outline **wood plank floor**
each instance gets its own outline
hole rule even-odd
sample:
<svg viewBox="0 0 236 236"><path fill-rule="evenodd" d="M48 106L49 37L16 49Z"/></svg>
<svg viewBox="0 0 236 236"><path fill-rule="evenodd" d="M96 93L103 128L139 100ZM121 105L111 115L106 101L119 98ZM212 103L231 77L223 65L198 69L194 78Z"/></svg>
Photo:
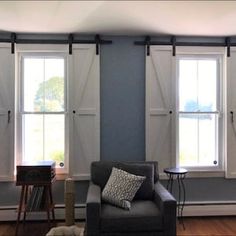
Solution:
<svg viewBox="0 0 236 236"><path fill-rule="evenodd" d="M184 219L185 231L182 225L177 222L177 235L180 236L236 236L236 217L189 217ZM32 222L26 222L25 226L22 225L24 224L20 224L18 236L44 236L49 230L47 222L39 222L31 221ZM15 236L15 222L0 222L0 236ZM77 226L83 227L85 222L77 222ZM56 225L64 225L64 222L57 222Z"/></svg>
<svg viewBox="0 0 236 236"><path fill-rule="evenodd" d="M177 222L177 235L180 236L214 236L212 235L221 236L236 236L236 217L228 216L230 217L194 217L184 218L184 220L185 230L184 230L182 225Z"/></svg>
<svg viewBox="0 0 236 236"><path fill-rule="evenodd" d="M29 221L31 222L26 222L25 225L22 223L20 223L17 236L45 236L50 229L48 223L45 221ZM14 222L0 222L0 236L15 236L15 229L16 223ZM51 224L51 227L65 225L64 222L58 222L55 224ZM79 227L84 227L84 222L78 222L75 224Z"/></svg>

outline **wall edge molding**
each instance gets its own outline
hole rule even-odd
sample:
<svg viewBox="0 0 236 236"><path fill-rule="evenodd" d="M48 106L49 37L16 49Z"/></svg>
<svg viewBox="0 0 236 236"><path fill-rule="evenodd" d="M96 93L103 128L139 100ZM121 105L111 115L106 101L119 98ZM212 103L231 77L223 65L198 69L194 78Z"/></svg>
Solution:
<svg viewBox="0 0 236 236"><path fill-rule="evenodd" d="M231 216L236 215L236 201L207 201L203 202L186 202L183 212L183 217L198 216ZM17 217L17 205L12 205L8 206L0 206L0 221L16 221ZM75 204L75 220L85 220L86 216L86 204ZM55 214L56 220L65 220L65 204L57 204L55 207ZM32 212L27 215L26 220L47 220L46 212Z"/></svg>
<svg viewBox="0 0 236 236"><path fill-rule="evenodd" d="M16 221L17 217L17 210L18 206L16 205L11 205L9 206L1 206L0 209L0 221ZM86 216L86 205L84 204L75 204L75 220L84 220ZM29 212L27 215L26 220L47 220L47 213L45 212ZM55 206L55 216L56 220L65 220L65 205L63 204L58 204L56 205ZM21 219L23 218L23 214L22 213Z"/></svg>

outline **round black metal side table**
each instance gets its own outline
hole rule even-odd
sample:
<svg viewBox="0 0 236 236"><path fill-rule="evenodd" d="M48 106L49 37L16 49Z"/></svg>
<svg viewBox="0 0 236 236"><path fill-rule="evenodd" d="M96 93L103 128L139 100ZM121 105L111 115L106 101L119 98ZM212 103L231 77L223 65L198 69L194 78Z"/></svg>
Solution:
<svg viewBox="0 0 236 236"><path fill-rule="evenodd" d="M184 223L183 220L183 210L185 205L186 195L184 181L183 181L185 178L188 171L186 169L182 168L165 168L164 171L166 173L168 177L167 190L170 191L171 194L172 192L173 183L174 179L177 179L178 185L178 198L177 211L177 215L181 221L184 229L185 229Z"/></svg>

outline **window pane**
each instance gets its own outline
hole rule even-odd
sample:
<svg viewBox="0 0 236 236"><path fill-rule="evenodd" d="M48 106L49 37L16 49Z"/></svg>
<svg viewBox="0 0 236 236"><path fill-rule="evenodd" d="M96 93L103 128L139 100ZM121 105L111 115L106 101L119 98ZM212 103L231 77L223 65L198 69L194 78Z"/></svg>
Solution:
<svg viewBox="0 0 236 236"><path fill-rule="evenodd" d="M24 58L24 111L33 112L53 112L64 111L64 59L60 58L34 58Z"/></svg>
<svg viewBox="0 0 236 236"><path fill-rule="evenodd" d="M195 60L191 59L181 59L179 63L179 110L182 111L194 112L199 111L216 111L216 104L217 98L216 100L217 86L217 65L216 60L204 59Z"/></svg>
<svg viewBox="0 0 236 236"><path fill-rule="evenodd" d="M34 161L43 160L44 156L43 141L44 134L43 136L43 115L23 115L23 128L22 126L23 132L23 148L24 152L23 159L26 161Z"/></svg>
<svg viewBox="0 0 236 236"><path fill-rule="evenodd" d="M45 59L45 80L44 84L45 102L45 111L64 111L64 59Z"/></svg>
<svg viewBox="0 0 236 236"><path fill-rule="evenodd" d="M44 61L43 59L33 58L24 58L24 70L23 68L24 74L23 73L24 79L24 96L23 94L24 103L23 110L26 111L40 111L43 109L43 105L41 106L38 105L37 97L37 93L38 93L43 90L42 85L44 81ZM42 98L41 103L43 103L44 102Z"/></svg>
<svg viewBox="0 0 236 236"><path fill-rule="evenodd" d="M45 143L45 148L44 155L45 153L44 159L49 160L54 160L59 167L60 162L64 164L64 147L65 142L64 137L65 137L64 133L65 129L64 124L65 124L64 115L45 115Z"/></svg>
<svg viewBox="0 0 236 236"><path fill-rule="evenodd" d="M216 99L217 85L217 65L216 60L199 60L198 63L198 98L199 110L202 111L216 111L216 105L217 97Z"/></svg>
<svg viewBox="0 0 236 236"><path fill-rule="evenodd" d="M197 99L198 95L197 90L197 61L195 60L189 60L181 59L179 62L179 110L182 111L196 111L197 109Z"/></svg>
<svg viewBox="0 0 236 236"><path fill-rule="evenodd" d="M28 114L23 116L24 123L23 128L23 132L24 140L23 144L24 148L24 160L28 161L47 160L52 160L56 161L56 164L64 163L64 131L65 117L63 114L57 115L41 115L43 114L36 115Z"/></svg>
<svg viewBox="0 0 236 236"><path fill-rule="evenodd" d="M179 166L193 166L191 167L199 166L213 166L215 165L214 161L217 161L217 154L216 150L217 144L217 135L218 137L217 130L218 125L217 122L217 115L213 114L198 114L194 115L186 114L181 114L179 117Z"/></svg>

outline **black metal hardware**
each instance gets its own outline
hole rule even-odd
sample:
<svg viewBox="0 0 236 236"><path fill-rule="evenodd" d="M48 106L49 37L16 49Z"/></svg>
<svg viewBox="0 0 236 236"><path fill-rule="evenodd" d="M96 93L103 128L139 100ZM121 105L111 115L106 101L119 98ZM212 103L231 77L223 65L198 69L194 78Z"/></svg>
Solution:
<svg viewBox="0 0 236 236"><path fill-rule="evenodd" d="M27 39L27 36L32 34L21 34L18 37L16 33L12 33L10 34L4 34L6 35L1 38L1 35L0 38L0 42L12 43L12 53L14 53L14 46L13 48L14 43L27 44L69 44L69 34L68 36L60 34L59 36L66 39L52 39L48 38L46 39L40 38L40 35L37 39L37 36L31 39ZM78 39L73 39L73 44L96 44L96 43L95 39ZM99 38L98 44L112 44L112 40L103 40ZM75 38L75 34L73 34L73 37ZM51 37L50 33L48 36ZM25 35L25 39L24 37Z"/></svg>
<svg viewBox="0 0 236 236"><path fill-rule="evenodd" d="M217 161L215 159L213 162L214 165L217 165Z"/></svg>
<svg viewBox="0 0 236 236"><path fill-rule="evenodd" d="M230 37L226 37L225 42L226 42L227 52L227 57L230 57Z"/></svg>
<svg viewBox="0 0 236 236"><path fill-rule="evenodd" d="M99 48L100 36L98 35L95 36L96 48L96 55L99 55Z"/></svg>
<svg viewBox="0 0 236 236"><path fill-rule="evenodd" d="M94 40L78 40L74 39L73 42L75 44L96 44L96 41ZM100 37L99 42L99 44L112 44L112 40L102 40Z"/></svg>
<svg viewBox="0 0 236 236"><path fill-rule="evenodd" d="M68 44L69 42L67 38L67 40L55 39L16 39L16 43L25 44Z"/></svg>
<svg viewBox="0 0 236 236"><path fill-rule="evenodd" d="M150 40L151 40L150 36L146 36L145 41L146 41L147 49L147 56L151 55L150 54Z"/></svg>
<svg viewBox="0 0 236 236"><path fill-rule="evenodd" d="M172 110L171 111L170 109L169 114L172 114Z"/></svg>
<svg viewBox="0 0 236 236"><path fill-rule="evenodd" d="M231 117L231 121L233 124L234 120L234 115L233 111L230 111Z"/></svg>
<svg viewBox="0 0 236 236"><path fill-rule="evenodd" d="M143 46L148 45L172 45L173 47L173 39L175 38L176 41L174 46L194 46L213 47L224 47L228 46L228 47L232 46L236 46L236 44L235 42L231 42L231 39L235 37L214 37L215 38L213 39L218 38L222 39L222 42L200 42L202 41L196 42L191 42L192 38L188 41L188 37L185 38L187 39L181 42L182 37L181 36L179 40L176 40L179 38L176 36L169 37L168 35L169 39L168 38L165 40L159 40L151 41L147 42L146 37L144 41L135 41L134 44L137 45ZM226 39L227 38L228 38L228 44L227 46ZM193 39L197 40L197 36Z"/></svg>
<svg viewBox="0 0 236 236"><path fill-rule="evenodd" d="M176 54L176 38L174 35L171 39L172 45L172 56L175 56Z"/></svg>
<svg viewBox="0 0 236 236"><path fill-rule="evenodd" d="M225 47L225 43L208 42L181 42L179 41L174 45L179 46L196 46L217 47ZM151 45L172 45L172 42L170 41L152 41L148 44ZM136 45L143 46L147 45L146 41L135 41L134 44ZM236 46L236 43L231 43L231 46Z"/></svg>
<svg viewBox="0 0 236 236"><path fill-rule="evenodd" d="M8 123L10 123L11 115L11 111L9 109L8 111Z"/></svg>
<svg viewBox="0 0 236 236"><path fill-rule="evenodd" d="M73 114L77 113L75 112L77 111L73 110Z"/></svg>
<svg viewBox="0 0 236 236"><path fill-rule="evenodd" d="M11 53L14 54L15 52L15 47L16 35L17 34L13 33L11 35Z"/></svg>
<svg viewBox="0 0 236 236"><path fill-rule="evenodd" d="M73 38L73 34L69 34L68 38L69 46L69 54L72 55L72 48Z"/></svg>

